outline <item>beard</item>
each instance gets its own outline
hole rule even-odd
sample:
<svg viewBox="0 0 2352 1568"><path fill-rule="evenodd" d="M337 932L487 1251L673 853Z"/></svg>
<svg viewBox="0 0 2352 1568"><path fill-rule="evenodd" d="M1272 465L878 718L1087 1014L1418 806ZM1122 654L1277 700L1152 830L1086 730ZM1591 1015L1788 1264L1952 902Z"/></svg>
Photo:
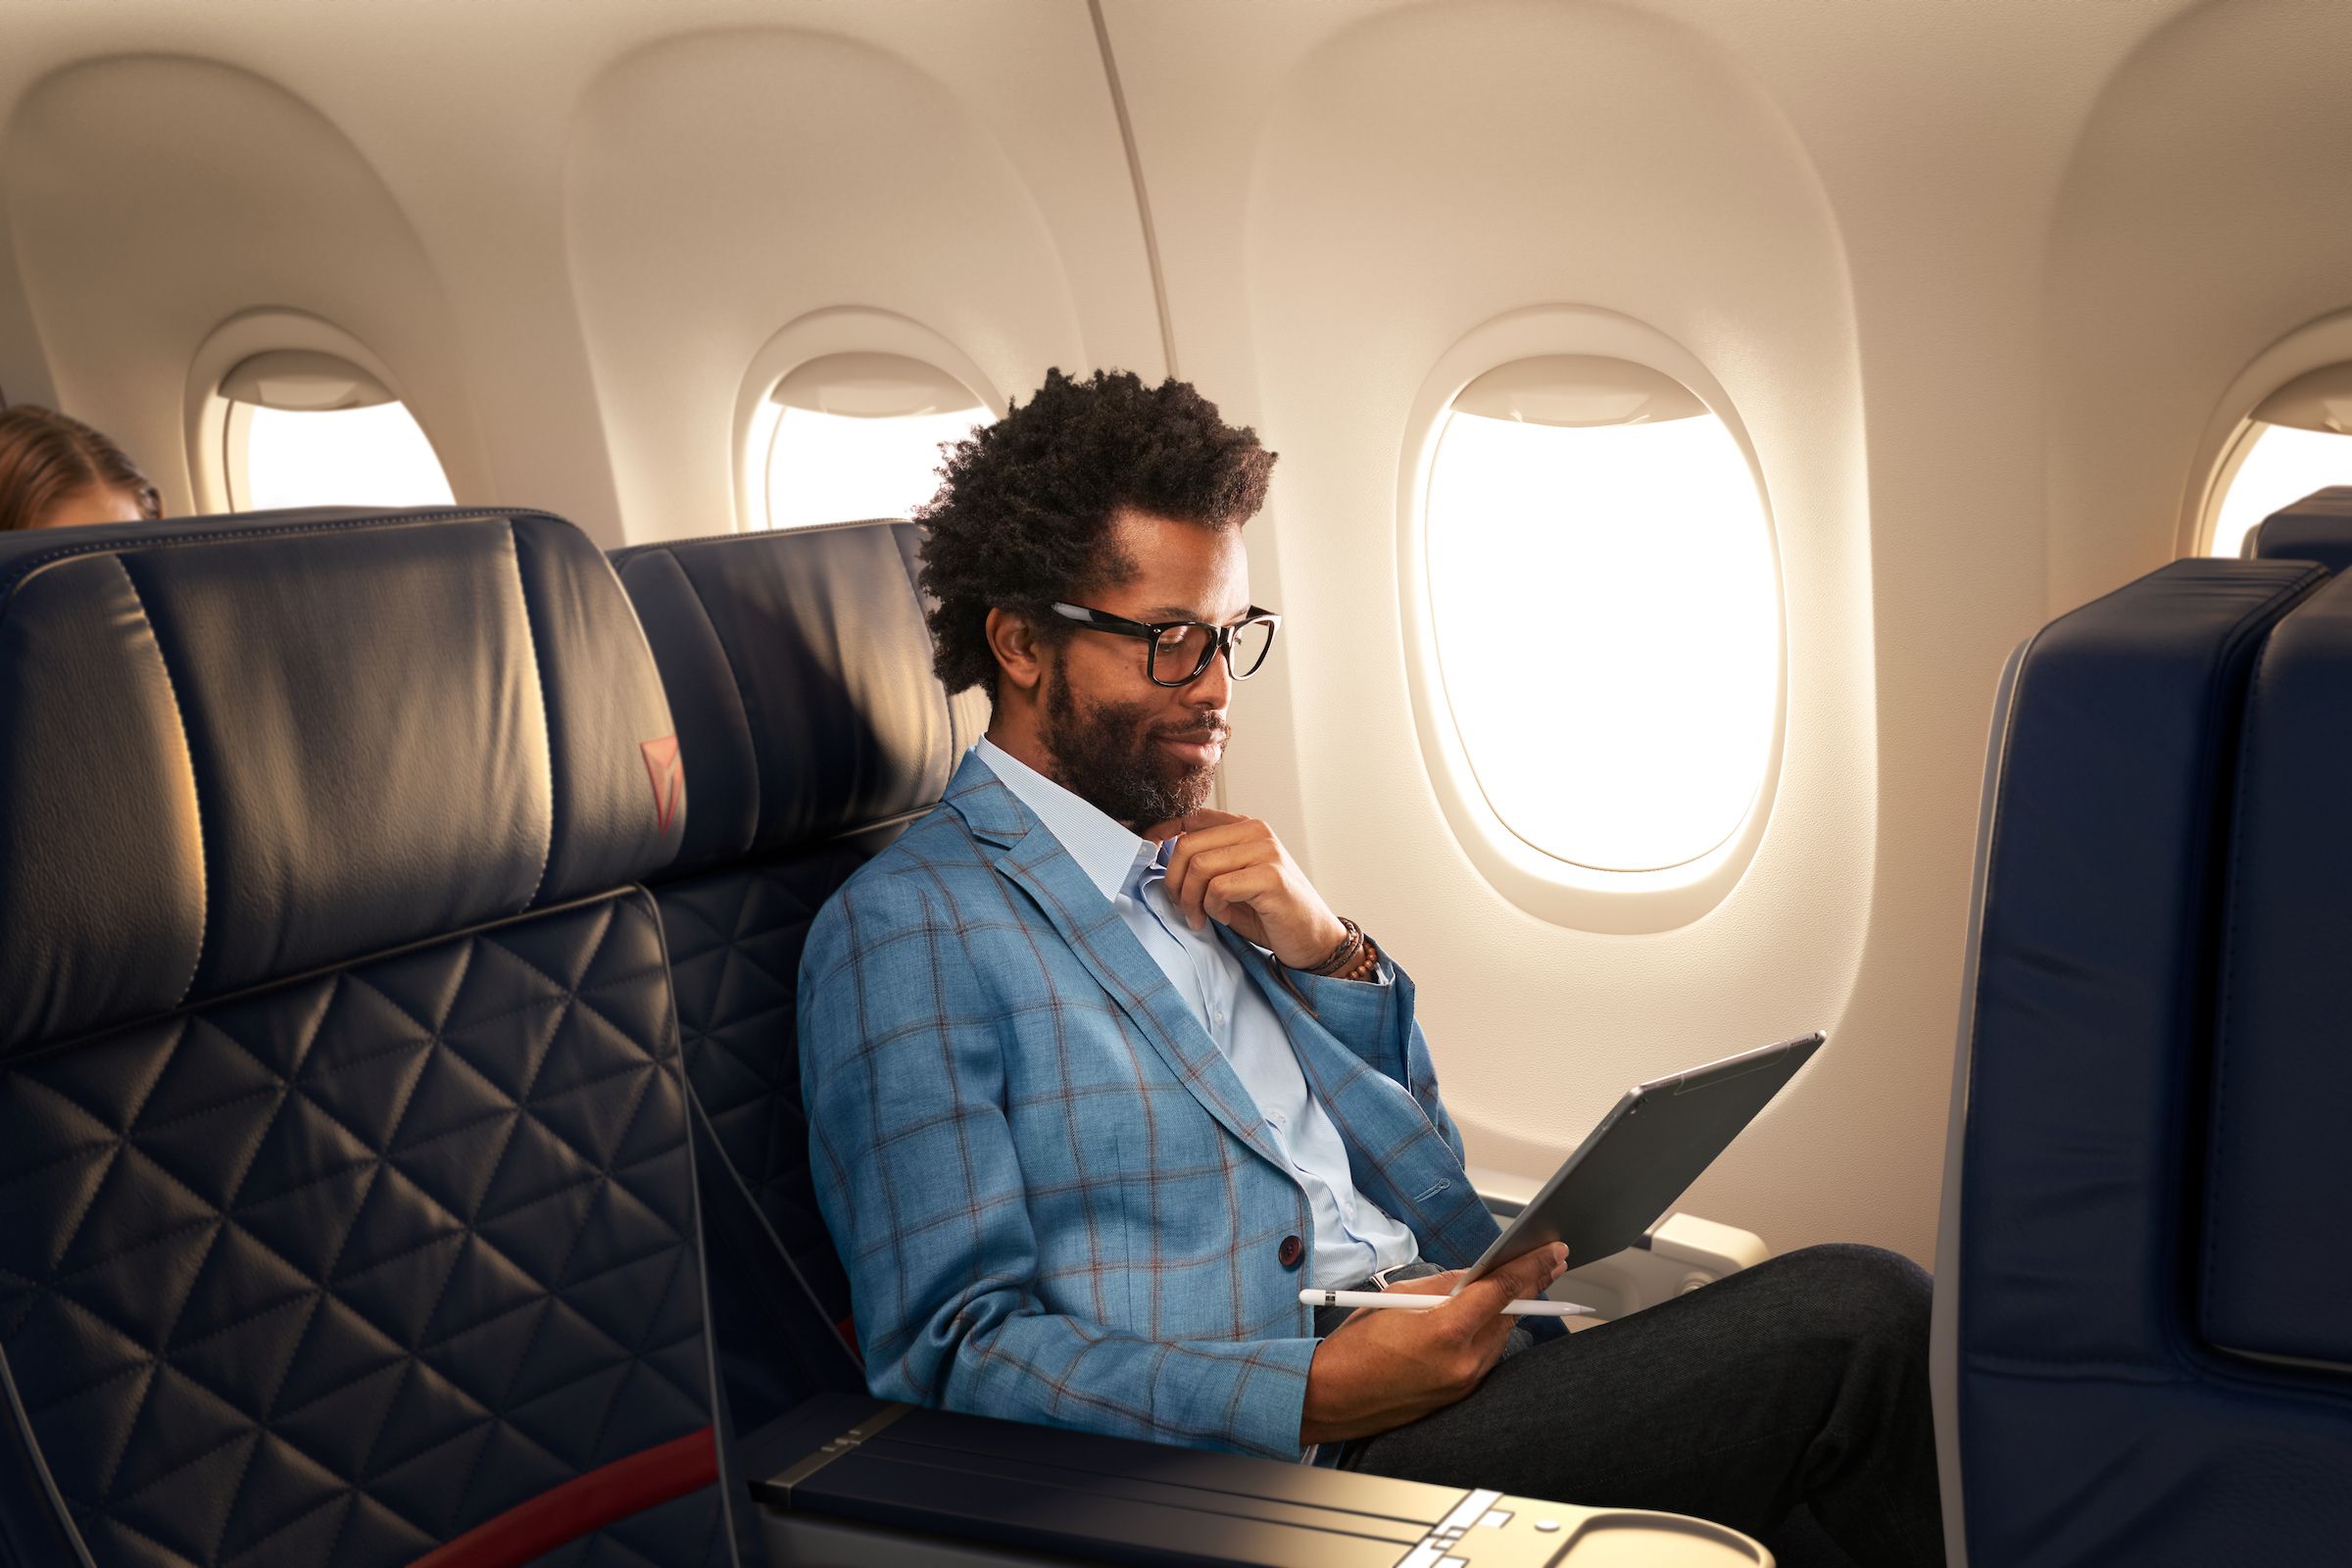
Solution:
<svg viewBox="0 0 2352 1568"><path fill-rule="evenodd" d="M1134 703L1091 705L1082 710L1068 681L1062 657L1056 653L1047 672L1042 739L1059 773L1059 783L1109 816L1138 830L1186 815L1208 803L1216 773L1215 763L1188 763L1153 744L1159 738L1199 741L1226 738L1230 726L1209 714L1188 721L1151 723L1152 706Z"/></svg>

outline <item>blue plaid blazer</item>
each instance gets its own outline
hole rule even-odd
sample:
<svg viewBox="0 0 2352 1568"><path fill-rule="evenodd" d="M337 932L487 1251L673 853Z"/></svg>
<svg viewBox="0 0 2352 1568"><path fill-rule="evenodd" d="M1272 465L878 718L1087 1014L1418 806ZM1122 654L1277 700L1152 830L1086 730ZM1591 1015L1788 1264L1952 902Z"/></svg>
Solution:
<svg viewBox="0 0 2352 1568"><path fill-rule="evenodd" d="M965 757L943 803L850 879L816 916L804 954L799 998L801 1067L818 1203L851 1278L858 1340L875 1396L1025 1421L1296 1459L1307 1369L1315 1348L1297 1258L1313 1245L1308 1201L1279 1159L1246 1089L1172 984L1058 841L977 757ZM1358 1189L1414 1230L1425 1258L1450 1267L1469 1263L1497 1233L1464 1170L1460 1137L1443 1105L1406 976L1384 988L1275 971L1255 949L1224 932L1288 1032L1306 1077L1345 1139Z"/></svg>

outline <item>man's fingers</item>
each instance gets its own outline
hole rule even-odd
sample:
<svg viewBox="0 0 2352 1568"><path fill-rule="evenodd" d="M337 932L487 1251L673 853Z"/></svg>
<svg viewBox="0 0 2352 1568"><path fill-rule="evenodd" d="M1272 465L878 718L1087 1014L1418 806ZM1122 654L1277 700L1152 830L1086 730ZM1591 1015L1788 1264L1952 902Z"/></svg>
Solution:
<svg viewBox="0 0 2352 1568"><path fill-rule="evenodd" d="M1205 832L1186 832L1171 855L1165 875L1170 896L1176 898L1202 869L1202 857L1214 854L1231 854L1242 847L1255 844L1260 840L1254 831L1263 825L1245 818L1239 828L1222 827Z"/></svg>
<svg viewBox="0 0 2352 1568"><path fill-rule="evenodd" d="M1246 846L1204 850L1188 862L1184 882L1170 894L1172 899L1191 913L1198 913L1200 907L1200 899L1207 886L1229 874L1245 871L1259 861Z"/></svg>
<svg viewBox="0 0 2352 1568"><path fill-rule="evenodd" d="M1565 1270L1567 1250L1565 1245L1553 1242L1512 1260L1463 1290L1461 1298L1476 1302L1476 1309L1484 1313L1497 1313L1511 1300L1537 1298Z"/></svg>
<svg viewBox="0 0 2352 1568"><path fill-rule="evenodd" d="M1390 1292L1413 1294L1444 1295L1450 1292L1461 1271L1451 1270L1441 1273L1398 1282L1387 1287Z"/></svg>
<svg viewBox="0 0 2352 1568"><path fill-rule="evenodd" d="M1248 905L1279 884L1279 875L1270 867L1251 866L1202 880L1202 900L1201 912L1203 919L1212 915L1225 924L1233 905ZM1208 907L1207 901L1212 896L1224 906L1226 913L1218 913ZM1195 920L1197 929L1201 922Z"/></svg>
<svg viewBox="0 0 2352 1568"><path fill-rule="evenodd" d="M1167 895L1189 917L1198 915L1200 909L1200 895L1206 884L1227 873L1244 869L1264 859L1252 845L1205 846L1187 856L1180 868L1172 863L1168 875Z"/></svg>

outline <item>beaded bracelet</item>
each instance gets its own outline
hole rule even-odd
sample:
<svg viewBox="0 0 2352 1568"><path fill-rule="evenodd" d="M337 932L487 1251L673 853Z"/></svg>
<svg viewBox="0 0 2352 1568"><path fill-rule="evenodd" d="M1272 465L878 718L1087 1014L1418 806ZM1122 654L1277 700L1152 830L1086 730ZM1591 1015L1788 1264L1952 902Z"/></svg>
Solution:
<svg viewBox="0 0 2352 1568"><path fill-rule="evenodd" d="M1368 936L1363 938L1361 955L1352 965L1333 977L1345 981L1362 982L1373 979L1377 973L1380 961L1380 954Z"/></svg>

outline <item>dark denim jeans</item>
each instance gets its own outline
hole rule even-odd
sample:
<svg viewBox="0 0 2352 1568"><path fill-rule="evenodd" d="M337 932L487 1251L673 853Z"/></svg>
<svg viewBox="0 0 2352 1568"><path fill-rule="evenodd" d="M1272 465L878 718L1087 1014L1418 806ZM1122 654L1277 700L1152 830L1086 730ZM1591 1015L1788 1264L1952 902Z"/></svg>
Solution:
<svg viewBox="0 0 2352 1568"><path fill-rule="evenodd" d="M1834 1244L1791 1252L1629 1317L1508 1353L1472 1395L1414 1423L1345 1446L1342 1468L1578 1504L1657 1509L1707 1518L1767 1541L1800 1501L1844 1551L1867 1568L1928 1568L1944 1563L1927 1357L1932 1279L1908 1259L1874 1248Z"/></svg>

